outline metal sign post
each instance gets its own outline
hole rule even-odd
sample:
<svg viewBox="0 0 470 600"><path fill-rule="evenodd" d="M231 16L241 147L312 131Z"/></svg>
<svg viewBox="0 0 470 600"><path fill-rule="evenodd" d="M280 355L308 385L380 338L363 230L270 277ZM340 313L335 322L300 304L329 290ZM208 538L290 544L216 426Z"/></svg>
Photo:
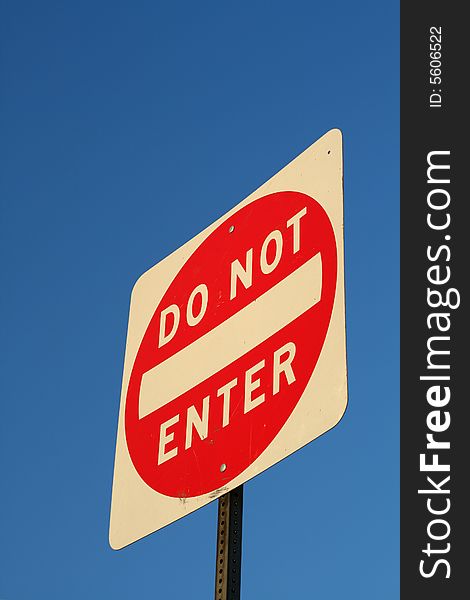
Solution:
<svg viewBox="0 0 470 600"><path fill-rule="evenodd" d="M219 498L216 558L215 589L215 600L240 600L241 578L242 540L243 505L243 484Z"/></svg>

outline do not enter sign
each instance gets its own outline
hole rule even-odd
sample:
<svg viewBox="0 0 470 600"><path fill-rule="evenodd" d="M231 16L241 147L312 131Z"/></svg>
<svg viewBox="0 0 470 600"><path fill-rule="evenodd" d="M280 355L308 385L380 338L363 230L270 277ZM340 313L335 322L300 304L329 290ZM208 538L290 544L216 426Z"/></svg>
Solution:
<svg viewBox="0 0 470 600"><path fill-rule="evenodd" d="M346 405L346 388L342 216L342 153L340 132L333 129L289 165L212 226L142 276L135 285L132 296L118 432L110 532L111 547L120 548L181 517L243 483L334 426L340 420Z"/></svg>
<svg viewBox="0 0 470 600"><path fill-rule="evenodd" d="M178 272L159 303L145 332L132 369L126 400L125 433L131 459L142 479L153 489L168 496L190 498L221 488L245 470L271 443L294 409L311 375L323 345L332 310L336 282L337 252L332 226L322 206L307 194L288 191L266 195L243 207L223 221L202 243Z"/></svg>

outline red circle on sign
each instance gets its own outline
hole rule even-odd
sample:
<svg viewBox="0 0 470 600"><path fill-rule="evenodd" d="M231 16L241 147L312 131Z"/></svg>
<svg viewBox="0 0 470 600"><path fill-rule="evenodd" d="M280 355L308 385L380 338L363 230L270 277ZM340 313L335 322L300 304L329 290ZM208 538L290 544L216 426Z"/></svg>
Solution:
<svg viewBox="0 0 470 600"><path fill-rule="evenodd" d="M291 414L302 395L316 365L328 330L335 294L337 274L337 253L333 229L327 214L318 202L303 193L288 191L268 195L251 202L229 217L204 240L179 271L163 296L145 332L132 369L126 396L125 421L126 440L132 461L141 478L154 490L172 497L192 497L220 489L254 462L275 438ZM139 416L139 401L143 376L244 309L299 269L318 253L321 259L321 297L319 301L253 348L208 378L145 416ZM181 315L175 335L159 348L160 319L162 311L171 305L178 305ZM188 301L193 291L202 284L207 286L207 305L200 321L188 325L186 317ZM238 280L237 295L231 299L231 263L237 259L245 268L249 251L253 257L252 283L247 288ZM293 346L296 350L290 365L295 378L274 372L273 357L278 350ZM199 434L193 426L189 448L187 426L189 412L207 425ZM246 372L255 368L250 380L254 387L251 396L254 402L248 411L245 402ZM199 293L193 296L192 315L197 317L203 306L203 296ZM224 397L220 390L234 381L224 412ZM164 331L170 331L174 324L170 317ZM290 219L300 214L295 225Z"/></svg>

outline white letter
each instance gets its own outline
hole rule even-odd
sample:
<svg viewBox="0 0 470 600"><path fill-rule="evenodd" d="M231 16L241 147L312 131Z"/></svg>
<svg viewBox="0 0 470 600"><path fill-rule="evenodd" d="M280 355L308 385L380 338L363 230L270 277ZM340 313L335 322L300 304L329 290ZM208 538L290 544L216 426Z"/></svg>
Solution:
<svg viewBox="0 0 470 600"><path fill-rule="evenodd" d="M208 300L208 287L204 284L200 284L193 290L189 298L187 307L186 316L187 321L188 325L193 326L197 325L203 317L207 308ZM193 306L194 300L197 294L201 294L201 307L198 315L194 316L193 311Z"/></svg>
<svg viewBox="0 0 470 600"><path fill-rule="evenodd" d="M218 390L217 395L219 398L223 394L223 417L222 428L229 424L230 406L230 399L231 389L237 385L237 377L222 387Z"/></svg>
<svg viewBox="0 0 470 600"><path fill-rule="evenodd" d="M427 401L431 406L436 407L442 407L448 404L451 397L450 388L446 386L442 387L438 385L430 387L427 391L426 396ZM442 388L444 391L444 397L442 397L441 392Z"/></svg>
<svg viewBox="0 0 470 600"><path fill-rule="evenodd" d="M450 183L450 179L435 179L433 174L433 170L437 169L438 170L442 169L446 170L450 170L450 165L444 164L442 165L433 163L433 159L434 155L444 155L449 156L451 151L433 151L428 153L427 158L427 162L429 166L427 170L427 183L430 184L446 184Z"/></svg>
<svg viewBox="0 0 470 600"><path fill-rule="evenodd" d="M268 274L272 272L277 266L281 258L283 245L283 240L281 232L278 230L274 230L266 237L263 243L261 251L260 261L261 269L264 274ZM267 261L267 252L270 241L275 241L276 250L273 262L269 264Z"/></svg>
<svg viewBox="0 0 470 600"><path fill-rule="evenodd" d="M428 441L427 446L426 444L427 449L434 450L450 449L450 442L443 442L434 440L434 434L429 434L429 432L426 436L426 437Z"/></svg>
<svg viewBox="0 0 470 600"><path fill-rule="evenodd" d="M430 538L434 540L440 541L447 538L450 534L451 528L449 524L446 520L442 519L435 519L429 523L427 527L427 533ZM432 527L437 524L443 525L445 529L445 533L442 535L432 535Z"/></svg>
<svg viewBox="0 0 470 600"><path fill-rule="evenodd" d="M294 358L296 350L296 345L292 342L288 342L282 347L274 352L273 381L273 395L277 394L280 389L280 374L284 372L289 385L296 380L291 364ZM288 354L287 358L282 362L280 360L281 356L287 353Z"/></svg>
<svg viewBox="0 0 470 600"><path fill-rule="evenodd" d="M439 455L435 454L432 455L432 459L433 459L431 464L426 463L426 454L420 454L420 472L427 471L444 471L446 472L450 471L450 465L443 465L439 463Z"/></svg>
<svg viewBox="0 0 470 600"><path fill-rule="evenodd" d="M262 403L266 397L264 393L253 399L252 394L253 391L260 387L260 379L252 380L252 376L259 371L265 366L265 361L264 359L258 363L254 366L246 371L245 376L245 387L244 410L245 414Z"/></svg>
<svg viewBox="0 0 470 600"><path fill-rule="evenodd" d="M451 501L449 498L445 498L446 502L446 507L442 510L439 511L432 508L431 504L432 500L433 499L429 498L427 500L427 508L429 512L435 515L439 515L446 514L449 510L451 505Z"/></svg>
<svg viewBox="0 0 470 600"><path fill-rule="evenodd" d="M237 291L237 276L247 290L252 285L253 271L253 250L251 247L246 253L246 258L245 267L244 269L238 259L237 259L231 263L231 274L230 297L231 300L236 297Z"/></svg>
<svg viewBox="0 0 470 600"><path fill-rule="evenodd" d="M307 208L305 207L291 218L287 222L287 227L293 226L293 252L294 254L298 252L300 248L300 220L307 212Z"/></svg>
<svg viewBox="0 0 470 600"><path fill-rule="evenodd" d="M425 578L429 578L434 576L440 564L446 565L447 569L446 570L446 578L449 578L451 573L451 569L450 565L448 561L443 559L438 559L434 564L432 569L430 573L426 573L424 570L424 560L420 560L420 574Z"/></svg>
<svg viewBox="0 0 470 600"><path fill-rule="evenodd" d="M209 401L210 396L206 396L203 400L202 419L198 414L194 406L190 406L187 411L186 432L185 448L186 450L190 448L192 444L192 431L193 425L196 430L201 440L205 439L208 434Z"/></svg>
<svg viewBox="0 0 470 600"><path fill-rule="evenodd" d="M179 323L180 317L180 313L179 308L176 304L172 304L162 311L160 315L160 319L159 342L158 347L161 347L168 342L173 338L177 330ZM174 319L172 328L169 333L165 336L166 322L167 314L171 313L174 315Z"/></svg>
<svg viewBox="0 0 470 600"><path fill-rule="evenodd" d="M178 415L161 424L160 429L159 449L158 456L158 465L159 465L177 455L178 448L176 447L165 453L165 446L169 443L174 440L174 433L167 434L167 429L179 421L179 415Z"/></svg>
<svg viewBox="0 0 470 600"><path fill-rule="evenodd" d="M449 206L451 199L449 192L443 189L433 189L428 193L427 198L427 203L429 207L435 210L443 210ZM434 194L442 194L445 198L445 202L440 205L436 205L431 201Z"/></svg>
<svg viewBox="0 0 470 600"><path fill-rule="evenodd" d="M451 420L450 413L446 411L435 410L428 413L426 420L427 427L434 432L442 432L448 429L450 425ZM441 415L444 414L444 421L441 420Z"/></svg>

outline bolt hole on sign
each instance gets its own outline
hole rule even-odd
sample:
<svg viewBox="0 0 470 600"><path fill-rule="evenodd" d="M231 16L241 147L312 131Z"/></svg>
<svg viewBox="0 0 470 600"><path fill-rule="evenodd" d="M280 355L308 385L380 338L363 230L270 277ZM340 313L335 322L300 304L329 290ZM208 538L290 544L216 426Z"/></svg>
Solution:
<svg viewBox="0 0 470 600"><path fill-rule="evenodd" d="M344 295L342 141L340 130L331 130L232 210L139 278L132 291L118 428L110 523L110 546L117 550L163 527L210 502L263 471L335 426L343 415L347 402Z"/></svg>

